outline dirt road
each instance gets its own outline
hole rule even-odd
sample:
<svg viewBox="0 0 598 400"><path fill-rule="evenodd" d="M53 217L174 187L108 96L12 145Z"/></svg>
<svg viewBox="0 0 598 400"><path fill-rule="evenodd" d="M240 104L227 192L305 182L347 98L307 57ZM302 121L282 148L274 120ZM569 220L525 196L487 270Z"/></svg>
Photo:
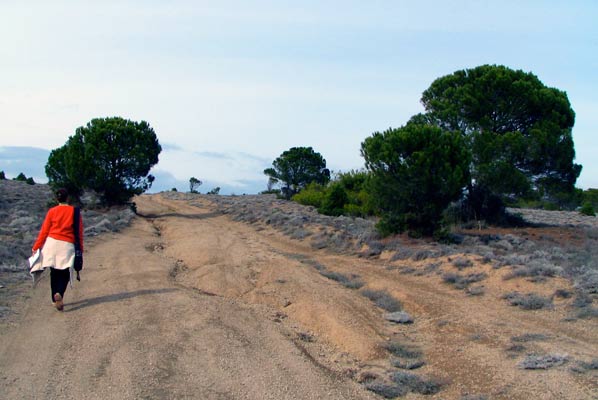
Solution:
<svg viewBox="0 0 598 400"><path fill-rule="evenodd" d="M151 219L138 218L125 233L106 237L88 250L82 282L66 292L65 312L59 313L51 307L47 280L40 283L27 307L24 318L18 327L3 334L0 346L0 399L241 399L367 399L375 397L348 378L339 376L314 362L296 342L295 332L283 324L273 309L220 296L212 296L177 283L173 278L178 260L152 250L163 241ZM207 210L172 207L154 203L149 197L139 200L140 212L158 217L155 223L167 225L182 235L195 235L198 227L206 237L219 241L228 239L215 237L208 227L216 216ZM187 258L202 261L234 251L224 245L205 252L205 248L188 249Z"/></svg>
<svg viewBox="0 0 598 400"><path fill-rule="evenodd" d="M63 314L51 309L47 280L36 289L18 326L3 331L0 346L0 398L81 399L377 399L358 382L390 377L393 358L384 348L384 343L399 343L421 350L425 362L418 375L435 378L442 386L440 393L426 398L447 399L478 398L507 399L598 399L596 372L574 373L568 369L575 362L595 358L598 346L597 324L592 320L562 321L566 310L559 304L552 310L524 311L507 305L500 297L507 290L526 291L532 283L521 280L504 281L491 267L477 264L470 268L488 273L484 296L472 297L440 283L439 277L400 274L388 259L369 260L313 250L307 242L290 240L274 230L243 225L217 212L207 200L178 201L156 195L137 198L140 217L125 232L103 238L87 250L83 282L68 290ZM382 311L360 293L322 275L321 269L358 277L369 290L385 290L402 301L404 309L416 318L412 325L396 325L384 320ZM569 364L541 371L517 368L526 353L566 355ZM566 281L557 278L541 286L546 293L568 286ZM524 350L514 350L513 339L525 337ZM421 394L410 393L407 398L424 398ZM401 262L416 269L423 265ZM437 260L446 269L446 260Z"/></svg>

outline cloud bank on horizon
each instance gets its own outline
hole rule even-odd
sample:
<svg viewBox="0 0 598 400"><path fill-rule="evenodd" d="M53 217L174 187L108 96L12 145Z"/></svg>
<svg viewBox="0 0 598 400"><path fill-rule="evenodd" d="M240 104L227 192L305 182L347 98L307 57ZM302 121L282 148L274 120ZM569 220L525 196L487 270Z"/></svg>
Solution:
<svg viewBox="0 0 598 400"><path fill-rule="evenodd" d="M361 168L360 143L373 132L403 125L411 116L424 110L419 102L422 92L438 77L483 64L498 64L535 73L545 84L566 91L577 116L573 132L578 162L584 166L577 184L581 188L598 187L598 140L594 132L598 131L598 26L598 2L578 0L563 3L539 1L472 2L468 0L444 1L315 2L257 1L249 3L238 0L217 2L182 0L170 1L25 1L0 3L0 44L3 50L2 76L11 78L0 80L0 171L24 157L16 147L29 147L48 151L63 145L76 128L97 117L117 116L150 122L164 148L153 174L157 177L154 190L186 189L191 175L203 181L201 192L220 185L225 193L255 193L265 189L267 180L262 171L284 151L293 146L311 146L323 155L332 171ZM35 153L22 167L31 166L30 175L42 179L46 159L39 165L32 165L42 154Z"/></svg>

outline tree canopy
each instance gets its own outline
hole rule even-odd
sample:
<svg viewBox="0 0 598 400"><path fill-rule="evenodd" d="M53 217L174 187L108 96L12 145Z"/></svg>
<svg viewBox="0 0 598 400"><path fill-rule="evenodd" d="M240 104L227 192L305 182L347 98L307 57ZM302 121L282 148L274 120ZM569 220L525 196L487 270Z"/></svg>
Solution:
<svg viewBox="0 0 598 400"><path fill-rule="evenodd" d="M202 185L203 183L202 181L194 177L191 177L189 180L190 189L190 193L198 193L197 188Z"/></svg>
<svg viewBox="0 0 598 400"><path fill-rule="evenodd" d="M154 177L148 174L150 170L157 162L161 147L154 131L146 121L136 122L117 117L92 119L86 126L77 128L75 134L69 137L65 145L52 151L46 166L46 174L52 187L66 187L72 195L79 196L84 189L91 189L101 194L104 201L108 204L122 203L128 200L134 195L139 194L151 187Z"/></svg>
<svg viewBox="0 0 598 400"><path fill-rule="evenodd" d="M320 153L315 152L312 147L293 147L283 153L273 161L273 167L265 169L263 173L270 177L270 182L275 184L279 183L283 184L282 191L284 196L289 199L308 184L314 182L321 184L326 184L330 179L330 172L326 167L326 162Z"/></svg>
<svg viewBox="0 0 598 400"><path fill-rule="evenodd" d="M377 208L381 213L380 230L385 234L407 230L418 235L430 235L439 229L441 224L441 214L450 202L459 199L469 178L468 170L470 159L468 150L460 133L447 131L435 126L412 123L397 129L389 129L382 133L376 132L362 143L361 153L365 160L366 168L372 173L369 184L370 194Z"/></svg>
<svg viewBox="0 0 598 400"><path fill-rule="evenodd" d="M581 171L581 166L574 163L575 154L572 133L575 116L565 92L545 86L535 75L503 66L485 65L471 69L461 70L435 80L423 94L421 100L427 113L412 118L411 123L430 123L451 131L459 131L467 140L472 157L470 186L504 198L549 196L564 192L572 192L577 178Z"/></svg>

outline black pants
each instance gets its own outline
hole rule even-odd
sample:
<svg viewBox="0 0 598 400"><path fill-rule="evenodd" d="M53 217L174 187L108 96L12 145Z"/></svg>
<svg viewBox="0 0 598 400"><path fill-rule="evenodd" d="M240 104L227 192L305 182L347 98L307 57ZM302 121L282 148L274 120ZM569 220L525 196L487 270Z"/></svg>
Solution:
<svg viewBox="0 0 598 400"><path fill-rule="evenodd" d="M52 302L54 302L54 294L59 293L63 297L68 285L70 278L70 271L68 268L63 270L52 268L50 268L50 277Z"/></svg>

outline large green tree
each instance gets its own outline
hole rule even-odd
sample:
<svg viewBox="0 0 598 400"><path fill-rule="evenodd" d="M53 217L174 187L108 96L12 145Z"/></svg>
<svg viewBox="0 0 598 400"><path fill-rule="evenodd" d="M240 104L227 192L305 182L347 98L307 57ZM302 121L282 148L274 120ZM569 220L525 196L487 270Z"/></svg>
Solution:
<svg viewBox="0 0 598 400"><path fill-rule="evenodd" d="M134 195L142 193L150 187L155 178L148 171L157 163L161 147L154 131L146 121L136 122L117 117L92 119L86 126L79 127L63 146L52 151L46 166L46 174L52 187L66 187L73 195L79 195L84 189L91 189L99 193L107 204L114 204L126 202Z"/></svg>
<svg viewBox="0 0 598 400"><path fill-rule="evenodd" d="M283 185L282 190L283 195L288 199L297 193L309 183L314 182L321 184L326 184L330 179L330 172L326 167L326 161L321 154L314 151L312 147L293 147L283 153L273 161L273 167L265 169L264 172L269 178L271 183Z"/></svg>
<svg viewBox="0 0 598 400"><path fill-rule="evenodd" d="M383 234L406 231L419 235L431 235L441 227L441 214L450 203L460 198L469 178L470 154L462 136L459 132L446 131L436 126L411 123L401 128L388 130L382 133L376 132L362 143L361 153L365 160L366 168L371 171L370 184L370 195L381 215L379 227Z"/></svg>
<svg viewBox="0 0 598 400"><path fill-rule="evenodd" d="M575 154L572 133L575 116L565 92L545 86L534 74L495 65L484 65L471 69L461 70L435 80L423 94L421 100L427 113L412 118L412 122L434 124L451 131L459 131L467 140L472 154L470 193L486 193L478 198L487 200L489 196L497 196L502 199L528 197L548 197L572 192L582 167L574 163Z"/></svg>

